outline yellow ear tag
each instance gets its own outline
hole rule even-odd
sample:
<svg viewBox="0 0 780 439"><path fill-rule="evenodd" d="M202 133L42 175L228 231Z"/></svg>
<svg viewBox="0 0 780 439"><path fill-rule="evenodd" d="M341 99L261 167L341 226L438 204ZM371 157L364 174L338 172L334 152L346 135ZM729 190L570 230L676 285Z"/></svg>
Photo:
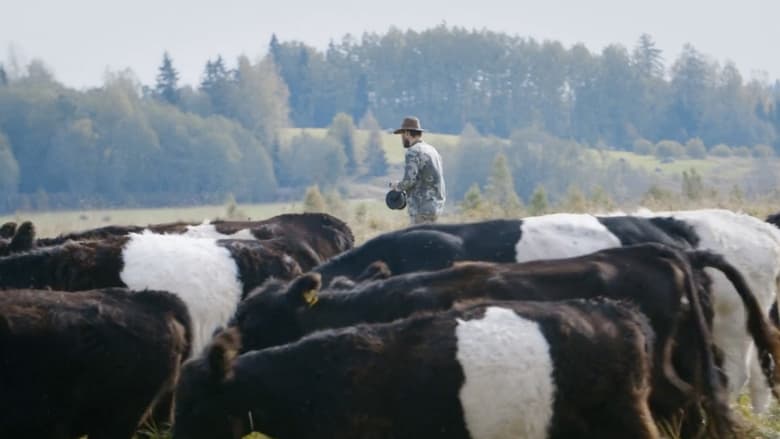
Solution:
<svg viewBox="0 0 780 439"><path fill-rule="evenodd" d="M309 308L313 307L318 301L317 290L313 289L307 291L303 293L303 298L304 300L307 304Z"/></svg>

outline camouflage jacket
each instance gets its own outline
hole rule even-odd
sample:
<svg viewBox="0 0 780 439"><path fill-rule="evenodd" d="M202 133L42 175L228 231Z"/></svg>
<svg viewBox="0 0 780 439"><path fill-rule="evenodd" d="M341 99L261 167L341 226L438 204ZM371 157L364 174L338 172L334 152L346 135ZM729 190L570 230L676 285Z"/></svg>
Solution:
<svg viewBox="0 0 780 439"><path fill-rule="evenodd" d="M446 193L441 157L434 147L421 141L406 149L405 155L405 173L402 181L398 183L398 189L405 191L407 195L407 205L409 216L415 216L419 214L428 215L440 215L443 209Z"/></svg>

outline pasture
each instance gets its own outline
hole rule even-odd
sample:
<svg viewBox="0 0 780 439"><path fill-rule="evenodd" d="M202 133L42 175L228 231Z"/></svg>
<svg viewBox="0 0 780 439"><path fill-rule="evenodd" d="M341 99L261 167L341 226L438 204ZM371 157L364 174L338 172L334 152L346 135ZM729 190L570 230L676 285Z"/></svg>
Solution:
<svg viewBox="0 0 780 439"><path fill-rule="evenodd" d="M12 215L0 216L0 222L33 220L39 237L51 237L61 233L103 226L110 224L147 224L180 221L190 221L199 222L207 219L226 218L231 214L238 215L243 219L262 219L284 213L302 212L303 208L302 203L275 203L271 204L240 205L230 209L225 205L196 206L192 207L148 209L103 209L53 212L18 212ZM354 231L357 245L380 233L401 228L407 225L406 211L389 211L381 200L349 200L342 203L335 212L331 212L346 221ZM750 427L749 438L780 438L780 406L774 402L767 415L757 416L751 413L749 402L742 399L737 411ZM757 215L763 215L775 210L772 205L765 203L753 203L738 207ZM166 438L170 437L168 432L149 426L142 437L151 438ZM659 426L666 437L675 438L676 425L664 424ZM465 219L451 212L442 221L460 222ZM261 439L267 437L257 433L245 437L252 439ZM553 206L550 210L565 210L563 206ZM667 206L674 209L679 206Z"/></svg>

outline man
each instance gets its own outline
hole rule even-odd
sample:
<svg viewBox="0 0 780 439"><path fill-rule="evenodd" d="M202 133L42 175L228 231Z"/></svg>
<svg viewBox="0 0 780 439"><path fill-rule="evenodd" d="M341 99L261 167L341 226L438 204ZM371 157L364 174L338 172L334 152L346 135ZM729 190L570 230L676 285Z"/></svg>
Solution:
<svg viewBox="0 0 780 439"><path fill-rule="evenodd" d="M393 132L401 135L403 145L406 150L405 155L405 171L403 179L394 186L395 190L406 192L408 213L412 224L432 223L436 221L443 209L446 194L441 157L436 149L422 140L422 129L418 117L408 117L403 120L401 127Z"/></svg>

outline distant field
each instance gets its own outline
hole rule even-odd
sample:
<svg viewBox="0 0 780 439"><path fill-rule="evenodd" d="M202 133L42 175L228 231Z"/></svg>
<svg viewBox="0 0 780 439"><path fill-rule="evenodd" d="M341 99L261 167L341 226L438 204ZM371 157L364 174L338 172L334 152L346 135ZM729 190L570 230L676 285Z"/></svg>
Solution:
<svg viewBox="0 0 780 439"><path fill-rule="evenodd" d="M624 159L632 166L641 168L663 179L672 178L677 180L683 171L694 169L702 176L707 184L722 188L729 188L736 184L744 187L744 180L751 172L754 163L753 159L738 157L708 157L704 159L678 159L664 164L654 156L639 155L632 152L607 150L607 155L615 159ZM382 131L383 144L388 160L392 164L403 163L403 149L398 135L394 135L389 131ZM443 148L456 145L459 141L459 136L455 135L432 133L425 133L423 138L434 146ZM326 135L327 128L291 128L285 130L283 139L287 141L303 132L313 136L321 137ZM357 130L356 139L358 145L364 145L367 141L370 133L365 130ZM780 174L780 161L777 157L769 160L777 173Z"/></svg>
<svg viewBox="0 0 780 439"><path fill-rule="evenodd" d="M395 135L390 131L382 131L382 141L389 163L399 163L403 162L404 152L399 135ZM459 136L455 135L431 133L425 133L423 136L425 140L435 146L455 145L459 141ZM327 132L327 128L289 128L284 131L283 140L288 141L294 137L304 132L312 136L319 137L324 137ZM370 131L364 130L357 130L356 135L356 143L361 146L366 144L370 135Z"/></svg>
<svg viewBox="0 0 780 439"><path fill-rule="evenodd" d="M38 236L55 236L60 233L80 230L113 224L120 225L145 225L153 223L160 223L180 221L190 221L199 222L205 220L226 216L226 206L222 205L209 206L137 209L106 209L41 212L18 212L12 215L0 216L0 223L11 221L34 221ZM296 205L287 203L240 205L239 209L252 218L266 218L277 214L296 211Z"/></svg>
<svg viewBox="0 0 780 439"><path fill-rule="evenodd" d="M227 205L207 205L205 206L128 209L95 209L40 212L19 212L9 215L0 216L0 224L9 221L31 221L35 224L37 236L42 237L56 236L62 233L82 230L109 225L142 225L180 221L189 222L199 222L221 218L227 220ZM383 200L344 200L344 207L334 214L348 223L353 230L357 241L361 242L381 232L402 227L408 224L406 211L394 211L387 209ZM235 218L258 220L284 213L303 212L302 203L269 203L267 204L239 204L236 209L237 214Z"/></svg>

